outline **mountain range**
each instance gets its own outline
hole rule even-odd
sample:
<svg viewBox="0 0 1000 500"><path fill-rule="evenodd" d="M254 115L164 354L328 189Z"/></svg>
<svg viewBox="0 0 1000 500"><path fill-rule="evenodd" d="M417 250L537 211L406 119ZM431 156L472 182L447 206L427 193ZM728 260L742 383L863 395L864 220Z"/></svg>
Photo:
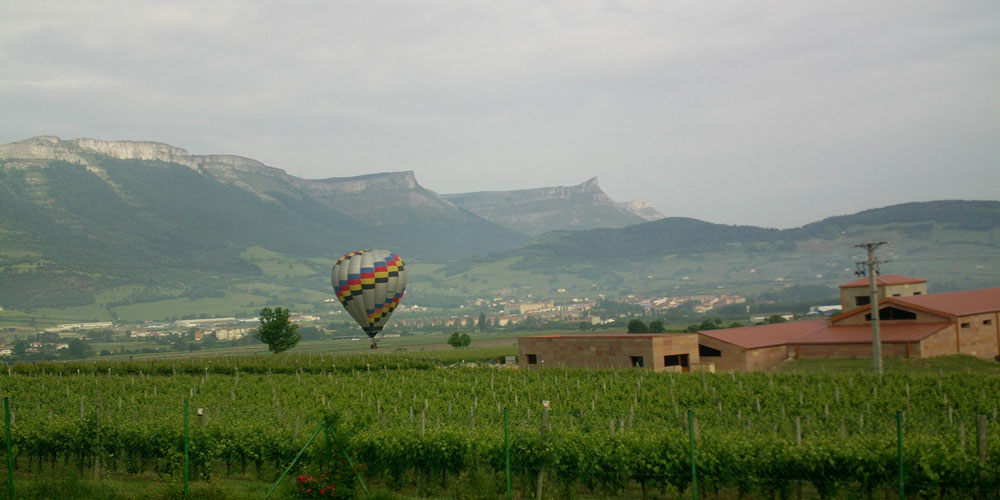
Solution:
<svg viewBox="0 0 1000 500"><path fill-rule="evenodd" d="M664 218L648 201L640 200L624 203L615 202L599 188L597 177L578 185L506 191L491 191L444 195L445 199L484 218L526 235L535 236L554 230L578 230L611 227L621 227Z"/></svg>
<svg viewBox="0 0 1000 500"><path fill-rule="evenodd" d="M162 143L87 139L64 140L51 136L42 136L0 146L0 157L9 187L22 176L47 193L34 189L34 199L16 197L23 202L56 207L74 195L50 190L60 188L54 177L88 174L85 184L114 193L112 203L123 203L156 219L156 208L150 203L144 186L128 184L144 176L153 189L159 189L156 183L172 178L185 179L174 188L201 191L198 196L214 198L216 207L203 206L195 220L206 223L217 217L224 227L233 225L227 218L240 218L258 208L269 213L260 223L268 226L279 221L305 229L312 238L299 238L294 245L304 249L312 245L347 248L376 245L391 246L411 255L427 258L436 255L448 258L513 247L529 237L552 230L619 227L661 217L647 201L615 203L599 187L595 178L577 186L500 192L441 195L420 185L412 171L305 180L251 159L230 155L190 155L186 150ZM164 227L193 222L169 213L169 207L162 207L170 220L160 221ZM69 222L66 216L49 219L49 223ZM298 236L281 232L278 236Z"/></svg>
<svg viewBox="0 0 1000 500"><path fill-rule="evenodd" d="M157 142L109 141L42 136L0 146L0 306L16 309L77 308L74 317L140 316L135 304L165 304L160 309L179 308L197 312L218 302L225 312L252 311L256 304L277 300L305 307L325 299L330 261L350 249L389 247L415 262L408 297L421 302L449 304L468 294L488 295L502 289L520 289L533 296L578 292L668 292L742 283L759 287L780 280L813 280L828 286L853 268L851 245L868 238L892 238L899 252L931 259L916 275L930 266L952 281L964 279L989 284L993 275L965 265L993 266L999 254L997 235L1000 224L1000 201L946 201L903 204L830 218L798 228L784 230L715 224L693 219L662 216L648 201L616 202L600 189L596 177L577 185L506 191L439 194L419 184L413 171L306 180L248 158L228 155L192 155L183 149ZM959 254L983 257L960 265L936 263Z"/></svg>

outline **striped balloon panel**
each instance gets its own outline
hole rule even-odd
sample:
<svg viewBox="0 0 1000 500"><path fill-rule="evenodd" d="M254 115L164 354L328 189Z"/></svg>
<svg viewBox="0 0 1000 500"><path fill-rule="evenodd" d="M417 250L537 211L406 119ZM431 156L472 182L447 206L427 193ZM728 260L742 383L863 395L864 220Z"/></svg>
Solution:
<svg viewBox="0 0 1000 500"><path fill-rule="evenodd" d="M343 255L334 265L331 275L332 286L339 300L351 316L364 330L370 337L374 337L384 326L404 294L406 282L406 271L403 261L397 254L384 250L369 250L351 252Z"/></svg>

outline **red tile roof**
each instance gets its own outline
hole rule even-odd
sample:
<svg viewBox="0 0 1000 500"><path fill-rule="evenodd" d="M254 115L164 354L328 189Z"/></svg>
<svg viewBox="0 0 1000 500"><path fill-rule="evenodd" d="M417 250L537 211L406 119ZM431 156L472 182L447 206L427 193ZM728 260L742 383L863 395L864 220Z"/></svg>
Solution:
<svg viewBox="0 0 1000 500"><path fill-rule="evenodd" d="M724 342L748 349L782 345L788 344L791 340L801 337L806 334L826 327L828 322L824 319L816 320L801 321L716 330L698 331L699 334Z"/></svg>
<svg viewBox="0 0 1000 500"><path fill-rule="evenodd" d="M872 343L872 331L871 324L857 325L829 326L809 333L789 343L795 344L829 344ZM880 328L880 338L883 343L912 342L918 342L946 328L955 328L953 323L881 323Z"/></svg>
<svg viewBox="0 0 1000 500"><path fill-rule="evenodd" d="M533 339L534 338L654 338L675 335L692 335L692 333L662 333L650 334L606 333L582 333L580 334L553 334L518 337L519 338Z"/></svg>
<svg viewBox="0 0 1000 500"><path fill-rule="evenodd" d="M902 305L911 305L916 307L944 313L954 316L959 316L1000 311L1000 288L988 288L990 289L973 290L891 298L889 302L896 302Z"/></svg>
<svg viewBox="0 0 1000 500"><path fill-rule="evenodd" d="M895 274L881 274L876 279L877 286L886 286L924 283L928 280ZM857 280L840 285L840 288L852 288L856 287L869 286L869 278L862 278Z"/></svg>
<svg viewBox="0 0 1000 500"><path fill-rule="evenodd" d="M700 331L699 334L748 349L753 349L791 344L841 344L870 343L872 339L871 324L834 326L828 325L825 319L717 330ZM917 342L946 328L954 327L952 323L881 323L881 339L883 343L910 342Z"/></svg>

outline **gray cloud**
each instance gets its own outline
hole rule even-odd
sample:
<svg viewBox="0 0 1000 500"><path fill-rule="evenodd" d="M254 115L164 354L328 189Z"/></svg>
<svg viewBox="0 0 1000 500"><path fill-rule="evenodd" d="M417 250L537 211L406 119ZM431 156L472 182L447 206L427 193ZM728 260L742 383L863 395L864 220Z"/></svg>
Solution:
<svg viewBox="0 0 1000 500"><path fill-rule="evenodd" d="M304 177L324 177L413 168L424 185L441 193L578 183L594 175L615 199L650 198L663 213L719 222L789 227L827 216L905 201L951 198L995 199L1000 180L1000 13L992 2L618 2L578 1L474 3L442 0L423 2L60 2L0 2L0 143L35 135L160 140L200 153L230 153L252 157Z"/></svg>

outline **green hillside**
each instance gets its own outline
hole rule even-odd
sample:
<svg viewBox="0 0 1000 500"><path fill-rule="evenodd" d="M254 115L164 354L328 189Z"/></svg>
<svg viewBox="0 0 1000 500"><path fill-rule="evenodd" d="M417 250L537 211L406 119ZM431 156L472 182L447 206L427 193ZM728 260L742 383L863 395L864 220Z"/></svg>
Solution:
<svg viewBox="0 0 1000 500"><path fill-rule="evenodd" d="M890 261L882 266L882 271L929 278L931 291L941 291L1000 286L1000 202L944 201L893 206L825 220L800 228L782 230L713 224L692 219L672 218L616 229L547 233L512 251L494 253L487 258L452 263L443 270L440 287L480 294L506 287L519 287L536 297L558 297L609 295L676 295L725 292L746 295L798 290L802 287L826 287L830 299L837 298L837 285L855 279L856 262L863 257L854 245L873 240L890 242L880 249L880 257Z"/></svg>

